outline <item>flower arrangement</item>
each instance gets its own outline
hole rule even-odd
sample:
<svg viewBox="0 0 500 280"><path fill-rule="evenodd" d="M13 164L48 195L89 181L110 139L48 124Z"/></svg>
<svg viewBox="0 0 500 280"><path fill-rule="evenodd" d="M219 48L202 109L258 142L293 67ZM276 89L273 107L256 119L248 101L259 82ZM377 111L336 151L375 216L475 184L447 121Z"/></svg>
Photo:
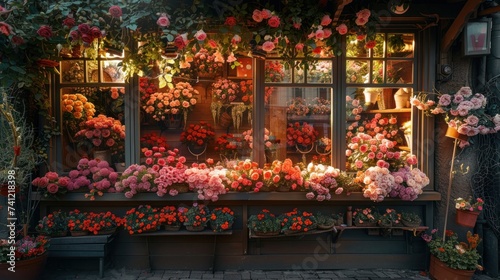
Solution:
<svg viewBox="0 0 500 280"><path fill-rule="evenodd" d="M130 235L143 233L144 232L154 231L158 230L161 224L160 219L160 213L158 209L154 208L149 205L141 205L136 208L133 208L127 211L124 217L124 228L128 231Z"/></svg>
<svg viewBox="0 0 500 280"><path fill-rule="evenodd" d="M378 134L382 134L385 138L397 142L394 144L402 144L402 139L399 137L398 132L399 130L397 125L398 121L396 117L393 116L387 117L379 113L377 113L371 120L367 120L363 121L357 129L357 131L367 134L373 137Z"/></svg>
<svg viewBox="0 0 500 280"><path fill-rule="evenodd" d="M117 192L124 192L127 198L131 198L138 193L143 192L156 192L157 188L154 181L159 175L158 171L150 167L143 165L132 164L124 171L117 182L116 181L115 187Z"/></svg>
<svg viewBox="0 0 500 280"><path fill-rule="evenodd" d="M263 171L258 166L258 162L253 162L249 159L242 161L237 161L227 172L226 176L230 182L228 189L232 191L252 191L257 192L262 191L265 186L263 180Z"/></svg>
<svg viewBox="0 0 500 280"><path fill-rule="evenodd" d="M308 212L299 210L295 208L291 211L280 215L279 219L281 223L282 229L285 233L289 231L296 232L307 232L313 230L317 228L317 221L313 213Z"/></svg>
<svg viewBox="0 0 500 280"><path fill-rule="evenodd" d="M212 125L204 121L201 121L196 124L190 124L186 130L181 133L180 137L180 141L185 144L189 146L198 146L202 147L206 145L210 142L214 140L215 133Z"/></svg>
<svg viewBox="0 0 500 280"><path fill-rule="evenodd" d="M240 81L239 86L240 91L241 101L248 105L249 103L250 105L253 101L253 91L254 93L253 81L251 80L242 80L244 81ZM265 92L269 91L267 89L268 87L267 86Z"/></svg>
<svg viewBox="0 0 500 280"><path fill-rule="evenodd" d="M61 105L63 113L63 119L65 124L69 126L68 129L70 132L74 132L78 131L78 126L81 121L88 120L92 118L96 112L94 104L88 101L88 99L83 95L78 93L76 94L63 94L61 102Z"/></svg>
<svg viewBox="0 0 500 280"><path fill-rule="evenodd" d="M318 139L317 143L317 147L319 147L319 151L317 148L317 152L323 154L329 154L327 153L331 152L331 143L332 143L331 139L325 136Z"/></svg>
<svg viewBox="0 0 500 280"><path fill-rule="evenodd" d="M199 164L194 162L191 167L185 170L186 181L189 185L189 189L197 191L199 200L206 200L217 201L220 194L225 194L226 192L225 184L228 184L228 180L226 176L226 170L222 168L222 166L209 167L204 163ZM207 159L207 163L213 163L213 159Z"/></svg>
<svg viewBox="0 0 500 280"><path fill-rule="evenodd" d="M48 171L43 177L39 177L35 178L32 182L33 185L36 186L43 196L46 197L61 195L67 192L69 186L71 182L70 178L65 176L59 176L59 174L55 172Z"/></svg>
<svg viewBox="0 0 500 280"><path fill-rule="evenodd" d="M185 221L186 217L185 218L185 214L188 210L189 209L182 207L177 208L174 206L163 206L159 211L160 218L160 222L165 225L172 226L176 226L180 227Z"/></svg>
<svg viewBox="0 0 500 280"><path fill-rule="evenodd" d="M431 235L423 234L422 237L427 243L431 254L444 263L449 267L453 269L469 270L482 269L478 262L481 256L477 251L477 247L480 241L481 241L478 234L472 234L469 230L467 233L467 243L459 241L457 234L450 230L446 230L445 234L446 238L444 240L436 235L437 230L433 228Z"/></svg>
<svg viewBox="0 0 500 280"><path fill-rule="evenodd" d="M225 133L218 137L215 142L215 146L214 149L216 153L221 155L228 159L231 159L236 157L237 150L242 147L242 139L238 137L235 137L233 134L229 133Z"/></svg>
<svg viewBox="0 0 500 280"><path fill-rule="evenodd" d="M379 221L378 222L380 226L381 222L386 225L389 223L391 224L388 226L400 226L402 225L402 221L401 214L397 213L398 212L394 209L390 208L386 208L385 212L379 217ZM385 224L384 222L385 220Z"/></svg>
<svg viewBox="0 0 500 280"><path fill-rule="evenodd" d="M195 203L192 207L189 208L185 215L186 218L184 224L187 227L195 227L193 228L202 227L206 227L207 224L209 220L210 214L210 212L207 206L203 204L199 204Z"/></svg>
<svg viewBox="0 0 500 280"><path fill-rule="evenodd" d="M402 212L401 215L401 222L402 222L404 226L411 227L419 226L422 220L418 214L411 212Z"/></svg>
<svg viewBox="0 0 500 280"><path fill-rule="evenodd" d="M361 114L363 110L363 108L360 104L360 103L359 99L354 99L348 95L346 97L346 116L347 124L346 139L348 140L354 136L357 131L357 127L359 126L359 122L361 119Z"/></svg>
<svg viewBox="0 0 500 280"><path fill-rule="evenodd" d="M276 60L266 60L265 65L265 82L278 83L283 81L285 77L284 67L282 63L280 61Z"/></svg>
<svg viewBox="0 0 500 280"><path fill-rule="evenodd" d="M308 164L307 169L308 178L305 182L306 198L311 199L315 198L319 201L328 200L331 198L331 192L336 194L340 194L344 191L343 187L339 186L336 180L340 175L340 170L335 168L331 166L327 166L322 164L315 164L311 162Z"/></svg>
<svg viewBox="0 0 500 280"><path fill-rule="evenodd" d="M255 233L279 233L281 230L281 223L279 219L272 213L267 209L262 209L259 213L252 215L248 219L248 228L252 230Z"/></svg>
<svg viewBox="0 0 500 280"><path fill-rule="evenodd" d="M208 74L211 76L221 75L223 69L224 63L224 59L220 60L218 56L214 55L214 52L211 52L204 48L202 48L194 55L192 64L191 69L200 76L203 76Z"/></svg>
<svg viewBox="0 0 500 280"><path fill-rule="evenodd" d="M472 196L467 199L466 199L459 197L454 200L455 202L455 208L459 210L470 211L472 212L477 211L481 211L483 210L484 200L481 198L477 198L473 203Z"/></svg>
<svg viewBox="0 0 500 280"><path fill-rule="evenodd" d="M51 213L41 219L36 227L36 231L42 235L51 236L66 236L68 229L68 219L66 213L59 210Z"/></svg>
<svg viewBox="0 0 500 280"><path fill-rule="evenodd" d="M298 145L303 146L308 146L313 144L316 140L319 133L313 126L305 122L304 121L301 125L299 122L289 123L286 131L287 137L287 146L294 146Z"/></svg>
<svg viewBox="0 0 500 280"><path fill-rule="evenodd" d="M186 164L186 158L179 155L179 149L167 150L153 146L153 150L147 150L143 153L146 157L146 165L151 166L153 170L157 171L159 175L154 180L154 182L157 186L157 196L163 196L167 193L172 196L178 195L178 190L172 187L175 184L182 184L186 183L186 178L185 172L188 167Z"/></svg>
<svg viewBox="0 0 500 280"><path fill-rule="evenodd" d="M89 231L95 235L101 234L103 232L114 232L117 227L121 226L124 222L122 218L118 217L114 214L109 211L105 212L100 212L98 213L90 212L88 217L90 221L89 226Z"/></svg>
<svg viewBox="0 0 500 280"><path fill-rule="evenodd" d="M287 110L287 114L291 115L302 116L306 116L311 114L311 112L310 108L307 104L307 100L301 97L296 97L290 101Z"/></svg>
<svg viewBox="0 0 500 280"><path fill-rule="evenodd" d="M90 221L88 218L88 214L77 209L74 209L68 213L67 220L68 224L67 225L70 231L72 232L77 231L84 232L88 231L88 226L89 228Z"/></svg>
<svg viewBox="0 0 500 280"><path fill-rule="evenodd" d="M139 77L139 89L141 102L141 106L144 106L149 99L150 95L158 91L158 87L156 83L151 80L150 78L144 77Z"/></svg>
<svg viewBox="0 0 500 280"><path fill-rule="evenodd" d="M263 178L264 185L270 190L288 190L297 191L302 189L304 185L304 177L301 168L297 165L293 165L293 162L289 159L285 159L284 161L276 160L273 161L270 167L265 167L262 174Z"/></svg>
<svg viewBox="0 0 500 280"><path fill-rule="evenodd" d="M353 221L356 226L371 226L375 225L377 221L379 216L378 212L376 212L374 208L365 208L363 209L355 209L355 211L353 211Z"/></svg>
<svg viewBox="0 0 500 280"><path fill-rule="evenodd" d="M190 83L186 82L177 82L174 87L170 88L168 92L156 92L150 95L149 98L142 107L146 113L150 114L156 121L163 121L169 118L171 115L184 114L185 118L188 111L193 109L197 102L196 96L199 95L198 90L194 89Z"/></svg>
<svg viewBox="0 0 500 280"><path fill-rule="evenodd" d="M233 223L235 219L233 210L232 210L228 207L217 207L212 210L210 214L210 223L212 230L216 232L220 232L225 231L231 228Z"/></svg>
<svg viewBox="0 0 500 280"><path fill-rule="evenodd" d="M6 263L12 260L8 255L10 251L10 248L15 247L15 260L24 260L31 259L44 254L47 250L50 245L50 238L44 235L40 235L35 238L31 236L25 236L17 241L13 247L7 239L0 239L0 263Z"/></svg>
<svg viewBox="0 0 500 280"><path fill-rule="evenodd" d="M311 114L316 115L329 115L331 111L331 103L329 99L326 99L321 97L317 97L312 100L310 107Z"/></svg>
<svg viewBox="0 0 500 280"><path fill-rule="evenodd" d="M473 136L479 134L497 133L500 129L500 113L493 116L488 115L485 109L487 102L486 97L482 94L478 93L474 94L471 88L467 87L461 87L458 91L453 94L448 94L436 93L438 98L437 102L426 98L430 95L435 93L420 93L415 97L411 98L411 104L424 112L428 115L434 115L443 114L445 120L449 127L457 129L458 133L468 136Z"/></svg>
<svg viewBox="0 0 500 280"><path fill-rule="evenodd" d="M391 173L394 178L395 185L393 187L390 193L390 197L398 197L403 200L407 200L411 201L415 199L422 193L422 189L430 183L429 179L426 174L421 171L417 168L410 169L409 165L404 167L400 168L396 171Z"/></svg>
<svg viewBox="0 0 500 280"><path fill-rule="evenodd" d="M377 202L384 200L390 193L395 184L394 178L388 169L384 167L375 166L367 169L363 174L363 182L365 186L363 190L363 196Z"/></svg>
<svg viewBox="0 0 500 280"><path fill-rule="evenodd" d="M273 148L273 144L275 144L273 140L274 136L272 136L270 131L266 128L264 128L264 146L266 150L269 150ZM250 130L245 131L242 133L243 137L243 139L246 143L246 145L249 149L253 149L253 129L248 129Z"/></svg>
<svg viewBox="0 0 500 280"><path fill-rule="evenodd" d="M155 146L158 147L162 147L168 150L169 149L169 145L167 142L167 138L164 136L159 135L155 132L150 132L152 133L148 133L141 135L140 139L141 145L141 149L145 148L150 149Z"/></svg>
<svg viewBox="0 0 500 280"><path fill-rule="evenodd" d="M118 150L123 148L125 135L125 126L118 120L101 114L97 116L81 123L81 130L76 133L75 137L95 150Z"/></svg>
<svg viewBox="0 0 500 280"><path fill-rule="evenodd" d="M211 90L212 94L212 98L214 102L219 102L223 104L228 104L237 101L238 97L239 87L237 83L231 80L227 79L219 79L211 85Z"/></svg>

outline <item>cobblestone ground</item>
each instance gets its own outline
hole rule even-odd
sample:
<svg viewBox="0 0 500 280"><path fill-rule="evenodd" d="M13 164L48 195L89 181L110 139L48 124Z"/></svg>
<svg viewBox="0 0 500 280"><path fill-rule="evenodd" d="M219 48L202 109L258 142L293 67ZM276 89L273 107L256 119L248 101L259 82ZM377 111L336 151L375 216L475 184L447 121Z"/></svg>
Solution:
<svg viewBox="0 0 500 280"><path fill-rule="evenodd" d="M146 271L140 270L131 270L123 268L124 269L107 269L104 274L104 278L99 278L97 271L81 271L57 269L48 269L47 268L41 280L66 280L70 279L89 280L152 280L169 279L173 280L192 279L210 279L233 280L245 280L262 279L285 280L318 279L326 280L328 279L345 280L364 280L377 279L375 280L390 279L394 280L401 279L429 279L424 272L404 270L383 269L369 270L342 270L320 271L264 271L260 270L228 271L217 271L213 273L210 271L183 271L161 270ZM483 275L475 275L472 280L483 280L500 279L500 278L493 278Z"/></svg>

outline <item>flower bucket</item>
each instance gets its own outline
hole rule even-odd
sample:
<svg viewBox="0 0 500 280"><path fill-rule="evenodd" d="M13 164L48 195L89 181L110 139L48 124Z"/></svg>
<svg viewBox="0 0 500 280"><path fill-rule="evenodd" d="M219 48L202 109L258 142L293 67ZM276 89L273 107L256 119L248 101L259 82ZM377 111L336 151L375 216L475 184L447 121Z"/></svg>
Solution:
<svg viewBox="0 0 500 280"><path fill-rule="evenodd" d="M431 255L430 266L429 270L430 278L436 280L451 280L449 279L458 280L470 280L474 274L474 270L463 270L453 269L448 266L433 255Z"/></svg>
<svg viewBox="0 0 500 280"><path fill-rule="evenodd" d="M447 137L461 140L466 141L468 140L468 136L458 133L457 129L453 127L448 127L445 136Z"/></svg>
<svg viewBox="0 0 500 280"><path fill-rule="evenodd" d="M471 228L474 228L475 225L477 220L478 216L481 213L478 211L469 211L457 209L456 214L456 223L459 225Z"/></svg>
<svg viewBox="0 0 500 280"><path fill-rule="evenodd" d="M279 229L278 231L267 232L261 231L254 231L253 229L252 233L256 236L275 236L280 234L280 233Z"/></svg>
<svg viewBox="0 0 500 280"><path fill-rule="evenodd" d="M188 231L195 232L199 232L204 230L205 228L205 226L186 226L186 230Z"/></svg>
<svg viewBox="0 0 500 280"><path fill-rule="evenodd" d="M47 252L39 256L31 259L16 261L15 266L15 272L12 272L7 269L11 266L7 263L0 263L0 279L21 280L35 280L40 278L44 268L47 260L48 254Z"/></svg>
<svg viewBox="0 0 500 280"><path fill-rule="evenodd" d="M89 234L89 232L87 231L70 231L71 236L85 236Z"/></svg>
<svg viewBox="0 0 500 280"><path fill-rule="evenodd" d="M179 231L181 227L180 225L164 225L165 230L168 231Z"/></svg>
<svg viewBox="0 0 500 280"><path fill-rule="evenodd" d="M113 234L115 233L117 228L115 226L114 228L99 230L97 233L97 235L106 235Z"/></svg>

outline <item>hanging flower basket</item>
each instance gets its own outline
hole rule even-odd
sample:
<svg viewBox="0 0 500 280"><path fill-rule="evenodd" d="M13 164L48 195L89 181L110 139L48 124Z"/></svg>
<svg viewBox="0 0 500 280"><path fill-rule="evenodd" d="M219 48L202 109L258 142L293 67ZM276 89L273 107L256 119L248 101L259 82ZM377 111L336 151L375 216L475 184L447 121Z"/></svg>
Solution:
<svg viewBox="0 0 500 280"><path fill-rule="evenodd" d="M477 220L478 216L481 213L478 211L473 211L463 210L457 209L456 214L456 223L459 225L471 228L474 228L475 225Z"/></svg>

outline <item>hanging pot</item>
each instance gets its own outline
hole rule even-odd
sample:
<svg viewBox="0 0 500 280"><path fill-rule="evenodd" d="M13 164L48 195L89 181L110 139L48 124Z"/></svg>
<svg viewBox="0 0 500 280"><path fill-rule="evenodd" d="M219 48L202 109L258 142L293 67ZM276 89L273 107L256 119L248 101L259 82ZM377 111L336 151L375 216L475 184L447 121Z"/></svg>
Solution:
<svg viewBox="0 0 500 280"><path fill-rule="evenodd" d="M461 140L466 141L468 140L468 136L461 134L460 134L456 128L448 126L445 136L447 137Z"/></svg>
<svg viewBox="0 0 500 280"><path fill-rule="evenodd" d="M456 223L459 225L471 228L474 228L475 225L477 220L478 216L481 213L478 211L469 211L465 210L457 209L456 214Z"/></svg>

